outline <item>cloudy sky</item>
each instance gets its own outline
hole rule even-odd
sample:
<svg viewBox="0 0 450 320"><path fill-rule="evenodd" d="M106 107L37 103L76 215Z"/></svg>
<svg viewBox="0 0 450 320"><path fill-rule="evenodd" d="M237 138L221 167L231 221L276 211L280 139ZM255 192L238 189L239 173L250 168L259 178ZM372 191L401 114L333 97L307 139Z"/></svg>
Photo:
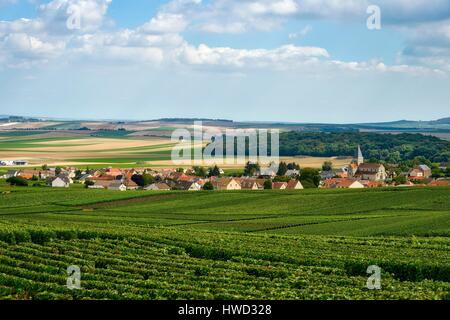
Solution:
<svg viewBox="0 0 450 320"><path fill-rule="evenodd" d="M450 0L444 0L116 0L0 0L0 114L8 114L76 118L125 119L151 119L163 117L202 117L260 121L318 122L369 122L405 119L426 120L450 116ZM381 14L381 30L369 30L366 23L371 14L367 10L370 5L379 6Z"/></svg>

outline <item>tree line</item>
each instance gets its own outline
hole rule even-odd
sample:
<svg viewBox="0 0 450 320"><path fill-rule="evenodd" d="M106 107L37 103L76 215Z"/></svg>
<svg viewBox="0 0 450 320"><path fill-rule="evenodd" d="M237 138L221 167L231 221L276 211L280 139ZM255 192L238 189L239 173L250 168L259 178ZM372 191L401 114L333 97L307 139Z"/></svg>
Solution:
<svg viewBox="0 0 450 320"><path fill-rule="evenodd" d="M388 134L349 132L339 133L309 133L293 131L280 134L280 156L295 156L299 155L323 157L342 156L354 156L358 145L361 145L364 157L369 161L381 161L389 163L399 163L406 160L412 160L420 156L434 162L446 162L450 157L450 142L431 136L427 136L420 134Z"/></svg>

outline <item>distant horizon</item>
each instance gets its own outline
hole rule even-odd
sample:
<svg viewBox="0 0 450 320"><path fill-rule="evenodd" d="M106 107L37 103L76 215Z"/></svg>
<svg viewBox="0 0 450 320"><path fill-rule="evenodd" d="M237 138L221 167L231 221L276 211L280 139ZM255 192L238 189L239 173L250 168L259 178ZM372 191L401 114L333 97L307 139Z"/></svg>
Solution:
<svg viewBox="0 0 450 320"><path fill-rule="evenodd" d="M422 119L418 120L410 119L395 119L384 121L358 122L348 122L344 123L338 122L321 122L307 121L301 122L281 120L238 120L229 118L209 117L188 117L176 116L172 117L146 118L132 118L128 119L122 118L79 118L77 117L73 118L68 116L66 117L54 117L46 115L45 116L37 115L11 114L0 114L0 120L4 117L18 117L34 119L39 119L47 121L88 121L111 122L142 122L151 121L174 120L189 120L196 121L194 120L217 121L230 121L236 123L249 123L272 124L276 123L293 125L310 124L331 124L340 125L363 124L376 124L402 122L432 122L450 118L450 115L432 119Z"/></svg>

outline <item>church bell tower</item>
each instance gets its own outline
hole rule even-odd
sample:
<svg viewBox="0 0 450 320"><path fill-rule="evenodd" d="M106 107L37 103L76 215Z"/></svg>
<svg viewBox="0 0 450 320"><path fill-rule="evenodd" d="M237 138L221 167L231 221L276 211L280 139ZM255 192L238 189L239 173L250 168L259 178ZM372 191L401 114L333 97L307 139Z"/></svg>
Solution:
<svg viewBox="0 0 450 320"><path fill-rule="evenodd" d="M358 145L357 158L357 162L358 166L364 163L364 158L362 154L362 152L360 146L361 145Z"/></svg>

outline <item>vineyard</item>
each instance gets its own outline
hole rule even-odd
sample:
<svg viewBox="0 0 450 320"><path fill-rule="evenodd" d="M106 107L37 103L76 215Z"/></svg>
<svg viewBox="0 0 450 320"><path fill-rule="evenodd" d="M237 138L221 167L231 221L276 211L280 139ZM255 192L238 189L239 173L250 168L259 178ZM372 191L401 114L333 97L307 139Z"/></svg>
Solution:
<svg viewBox="0 0 450 320"><path fill-rule="evenodd" d="M434 188L354 190L325 190L238 192L169 192L163 193L139 191L122 193L102 190L86 190L80 187L63 190L40 188L12 188L0 185L0 299L450 299L450 188ZM382 290L367 290L367 268L370 264L382 268ZM79 266L81 273L81 289L67 289L67 268L73 265Z"/></svg>

